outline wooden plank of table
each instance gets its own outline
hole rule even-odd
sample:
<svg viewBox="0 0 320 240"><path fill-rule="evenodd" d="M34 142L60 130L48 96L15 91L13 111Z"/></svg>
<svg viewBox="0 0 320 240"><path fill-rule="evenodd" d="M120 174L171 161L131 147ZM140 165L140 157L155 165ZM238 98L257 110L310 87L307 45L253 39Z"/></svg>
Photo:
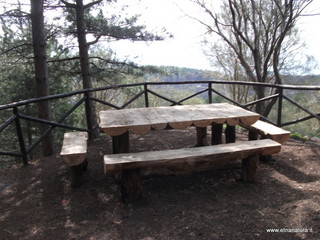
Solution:
<svg viewBox="0 0 320 240"><path fill-rule="evenodd" d="M142 114L143 110L138 108L136 109L127 109L127 111L123 111L123 117L126 118L126 122L130 131L135 134L144 134L150 131L151 127L151 124L150 119L146 118L144 114Z"/></svg>
<svg viewBox="0 0 320 240"><path fill-rule="evenodd" d="M237 119L241 122L250 125L254 123L258 120L259 120L260 116L258 113L252 112L244 109L240 107L229 104L226 104L224 103L220 105L224 108L224 113L228 115L230 120L230 125L234 123L232 123L233 120L231 119ZM238 121L237 125L239 123Z"/></svg>
<svg viewBox="0 0 320 240"><path fill-rule="evenodd" d="M130 131L139 134L147 133L151 128L156 129L163 129L169 125L171 127L175 129L185 129L190 126L193 125L197 127L205 127L211 125L212 123L221 124L226 122L229 126L236 126L239 122L252 124L259 119L259 114L254 113L232 105L224 103L218 104L189 105L179 106L162 107L146 108L141 108L120 110L100 111L100 128L106 133L112 136L120 135L127 131Z"/></svg>
<svg viewBox="0 0 320 240"><path fill-rule="evenodd" d="M128 131L130 131L136 134L144 134L150 131L152 123L145 115L143 109L135 108L136 109L116 110L104 111L100 112L100 128L106 133L111 136L115 136L120 135Z"/></svg>
<svg viewBox="0 0 320 240"><path fill-rule="evenodd" d="M242 113L242 115L246 118L251 116L244 114L242 110L242 108L236 107L234 109L234 106L229 104L223 103L218 104L214 105L214 109L213 107L212 109L210 105L203 105L204 109L214 117L214 123L221 124L225 122L229 125L231 126L235 126L239 123L239 119L238 115Z"/></svg>
<svg viewBox="0 0 320 240"><path fill-rule="evenodd" d="M186 105L184 106L185 111L187 111L189 115L190 116L191 116L193 122L192 125L202 128L206 127L212 124L213 122L213 120L211 116L209 116L207 111L201 110L203 109L199 107L203 105ZM211 106L212 108L212 105Z"/></svg>
<svg viewBox="0 0 320 240"><path fill-rule="evenodd" d="M244 109L230 104L224 103L220 103L218 104L210 104L196 105L192 106L195 107L199 110L197 111L202 113L201 118L204 119L211 119L212 122L210 124L213 122L217 124L221 124L225 122L230 126L234 126L239 124L239 122L246 123L250 125L256 122L260 117L260 115L258 114ZM196 119L194 125L201 127L203 127L203 125L199 125L198 126L197 121Z"/></svg>
<svg viewBox="0 0 320 240"><path fill-rule="evenodd" d="M206 120L210 120L209 126L210 125L214 123L218 124L222 124L225 123L228 117L226 114L223 114L223 111L220 110L224 109L219 106L222 104L204 104L202 105L195 105L199 113L199 117L200 115L202 119L200 120L195 120L194 125L200 127L199 124L201 125L202 122ZM201 116L200 114L201 112Z"/></svg>
<svg viewBox="0 0 320 240"><path fill-rule="evenodd" d="M124 117L121 111L117 110L109 110L107 111L100 111L99 114L100 124L100 129L107 134L111 136L115 136L120 135L128 131L129 129L128 125L127 124L126 117Z"/></svg>
<svg viewBox="0 0 320 240"><path fill-rule="evenodd" d="M166 121L169 125L171 127L175 129L183 130L192 125L193 121L193 116L190 112L186 111L185 112L184 106L173 106L169 107L160 107L155 110L166 120Z"/></svg>
<svg viewBox="0 0 320 240"><path fill-rule="evenodd" d="M161 116L156 109L158 108L151 107L149 108L143 108L139 109L140 113L148 120L152 128L156 130L161 130L166 128L168 124L166 119Z"/></svg>

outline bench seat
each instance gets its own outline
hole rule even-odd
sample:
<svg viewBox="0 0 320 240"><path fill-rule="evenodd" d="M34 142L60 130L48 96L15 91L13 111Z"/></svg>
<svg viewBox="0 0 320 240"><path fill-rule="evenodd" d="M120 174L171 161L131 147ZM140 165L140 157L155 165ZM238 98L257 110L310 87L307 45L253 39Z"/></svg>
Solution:
<svg viewBox="0 0 320 240"><path fill-rule="evenodd" d="M106 174L122 174L121 182L122 198L123 201L128 202L134 201L141 197L142 191L142 183L139 171L140 169L157 168L169 168L177 166L196 169L200 166L212 164L218 164L240 159L242 160L242 179L247 182L254 182L256 179L256 169L259 156L264 155L271 155L280 152L281 148L281 144L270 139L266 139L262 140L248 141L242 142L200 147L158 151L131 153L116 154L104 155L104 170Z"/></svg>
<svg viewBox="0 0 320 240"><path fill-rule="evenodd" d="M87 142L88 136L87 132L68 132L64 134L63 145L60 154L63 159L71 168L71 187L75 187L79 186L81 181L81 177L83 173L87 168Z"/></svg>
<svg viewBox="0 0 320 240"><path fill-rule="evenodd" d="M222 144L218 145L193 148L188 148L169 150L155 151L132 153L115 154L105 155L104 158L104 170L106 174L109 173L114 174L126 169L170 167L170 165L180 164L191 165L199 161L208 161L216 163L245 158L252 154L271 155L279 152L281 148L281 145L272 140L266 139L265 140L247 141L239 143Z"/></svg>
<svg viewBox="0 0 320 240"><path fill-rule="evenodd" d="M68 132L64 134L64 138L62 147L60 155L69 166L75 166L80 164L85 161L85 160L87 156L87 139L88 137L87 132Z"/></svg>
<svg viewBox="0 0 320 240"><path fill-rule="evenodd" d="M257 122L251 125L247 125L242 123L239 124L243 127L254 133L258 134L265 138L269 138L277 142L282 143L283 143L288 140L290 136L290 132L288 131L273 125L269 123L259 120Z"/></svg>

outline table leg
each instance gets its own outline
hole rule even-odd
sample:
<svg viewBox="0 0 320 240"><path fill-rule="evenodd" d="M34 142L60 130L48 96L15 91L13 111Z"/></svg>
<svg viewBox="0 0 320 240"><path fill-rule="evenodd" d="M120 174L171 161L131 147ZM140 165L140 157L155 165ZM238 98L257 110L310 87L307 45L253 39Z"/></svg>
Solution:
<svg viewBox="0 0 320 240"><path fill-rule="evenodd" d="M197 135L197 142L195 146L197 147L202 146L206 146L208 145L207 138L207 127L196 127Z"/></svg>
<svg viewBox="0 0 320 240"><path fill-rule="evenodd" d="M253 131L250 131L249 129L248 140L258 140L258 134Z"/></svg>
<svg viewBox="0 0 320 240"><path fill-rule="evenodd" d="M213 123L212 126L212 137L211 144L213 145L217 145L222 143L222 136L223 124L217 124Z"/></svg>
<svg viewBox="0 0 320 240"><path fill-rule="evenodd" d="M233 126L227 125L226 129L225 130L226 143L232 143L236 142L236 135L235 126Z"/></svg>
<svg viewBox="0 0 320 240"><path fill-rule="evenodd" d="M130 151L129 136L129 132L126 132L118 136L113 136L112 138L113 148L113 152L114 154L119 153L129 153Z"/></svg>

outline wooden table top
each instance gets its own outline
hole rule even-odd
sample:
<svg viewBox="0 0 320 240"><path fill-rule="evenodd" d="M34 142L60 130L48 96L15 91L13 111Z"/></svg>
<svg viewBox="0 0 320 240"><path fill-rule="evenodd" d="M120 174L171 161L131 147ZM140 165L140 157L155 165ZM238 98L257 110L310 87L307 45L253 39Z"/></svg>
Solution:
<svg viewBox="0 0 320 240"><path fill-rule="evenodd" d="M169 126L175 129L185 129L190 126L205 127L215 123L219 124L226 123L229 125L234 126L240 123L251 125L259 119L260 115L258 114L227 103L216 103L214 104L188 105L161 107L139 108L116 110L100 111L99 115L100 119L99 127L102 131L111 136L117 136L129 131L136 134L143 134L153 129L161 130Z"/></svg>

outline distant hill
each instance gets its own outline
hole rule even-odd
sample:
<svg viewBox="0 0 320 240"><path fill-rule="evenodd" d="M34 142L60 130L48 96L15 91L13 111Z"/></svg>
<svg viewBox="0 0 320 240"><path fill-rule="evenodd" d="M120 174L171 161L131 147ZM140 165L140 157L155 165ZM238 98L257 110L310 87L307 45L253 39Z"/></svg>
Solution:
<svg viewBox="0 0 320 240"><path fill-rule="evenodd" d="M158 80L168 82L192 81L201 81L218 79L219 73L213 71L188 68L182 68L178 67L168 66L163 67L161 66L162 67L157 67L155 68L159 70L155 73L147 74L145 80L149 81L150 80Z"/></svg>
<svg viewBox="0 0 320 240"><path fill-rule="evenodd" d="M320 85L320 75L288 75L282 77L283 83L283 84L298 85Z"/></svg>
<svg viewBox="0 0 320 240"><path fill-rule="evenodd" d="M223 79L222 75L218 72L213 71L209 70L204 70L189 68L185 68L170 66L164 66L154 68L158 69L157 73L152 73L145 76L145 81L154 80L169 82L190 81L199 81L214 80ZM283 84L298 85L320 85L320 75L286 75L282 76Z"/></svg>

